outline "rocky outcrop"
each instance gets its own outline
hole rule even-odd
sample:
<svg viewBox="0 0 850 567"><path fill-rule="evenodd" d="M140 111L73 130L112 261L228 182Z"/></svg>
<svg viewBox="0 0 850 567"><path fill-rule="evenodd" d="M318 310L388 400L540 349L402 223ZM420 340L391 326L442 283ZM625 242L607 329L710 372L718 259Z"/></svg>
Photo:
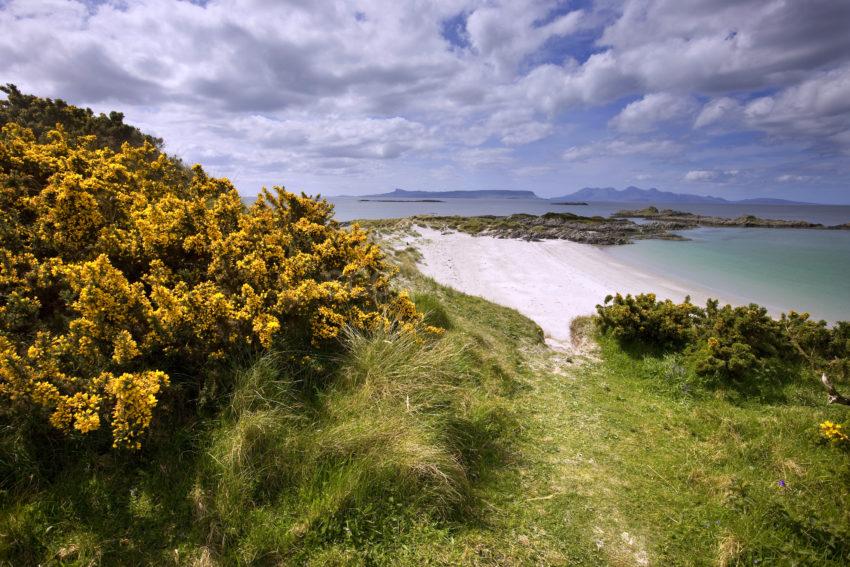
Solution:
<svg viewBox="0 0 850 567"><path fill-rule="evenodd" d="M441 230L456 230L475 235L485 235L500 238L519 239L535 241L551 239L559 239L598 245L627 244L637 239L654 238L684 240L672 232L680 227L670 223L651 223L639 224L626 219L597 217L585 217L569 213L559 213L551 212L543 215L517 214L504 217L492 216L459 217L447 216L415 216L411 221Z"/></svg>
<svg viewBox="0 0 850 567"><path fill-rule="evenodd" d="M643 209L635 210L622 210L613 214L612 218L626 219L631 218L639 218L678 225L682 229L700 226L729 227L795 228L822 229L826 228L841 229L850 229L850 223L831 227L827 227L822 224L799 220L789 220L767 219L749 215L731 218L701 215L688 212L665 209L660 209L652 206Z"/></svg>

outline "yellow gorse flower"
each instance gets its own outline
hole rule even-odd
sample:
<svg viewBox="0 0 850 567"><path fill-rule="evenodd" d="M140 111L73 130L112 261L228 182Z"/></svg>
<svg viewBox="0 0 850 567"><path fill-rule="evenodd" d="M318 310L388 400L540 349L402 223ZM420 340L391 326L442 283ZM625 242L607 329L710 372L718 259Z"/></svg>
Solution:
<svg viewBox="0 0 850 567"><path fill-rule="evenodd" d="M42 407L53 427L86 434L108 423L116 447L137 448L171 379L164 369L175 363L198 369L223 357L234 348L270 349L278 342L303 342L316 348L336 338L345 326L371 330L396 324L411 331L422 319L409 298L390 289L392 271L379 249L357 225L345 229L333 220L331 204L277 188L263 191L255 203L247 208L228 179L209 177L198 165L190 170L148 144L114 151L97 147L92 136L70 141L60 128L40 144L29 130L10 123L0 130L0 402L30 411Z"/></svg>
<svg viewBox="0 0 850 567"><path fill-rule="evenodd" d="M827 420L821 423L819 427L821 435L826 439L835 444L841 444L850 443L850 437L844 431L844 426Z"/></svg>

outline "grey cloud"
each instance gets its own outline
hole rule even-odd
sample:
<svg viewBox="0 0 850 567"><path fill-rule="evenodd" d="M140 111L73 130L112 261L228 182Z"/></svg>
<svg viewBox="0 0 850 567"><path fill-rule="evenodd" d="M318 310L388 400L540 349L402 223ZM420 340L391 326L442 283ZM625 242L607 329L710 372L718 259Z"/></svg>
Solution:
<svg viewBox="0 0 850 567"><path fill-rule="evenodd" d="M167 95L158 84L133 75L119 65L98 47L90 46L63 60L54 60L48 67L49 78L54 83L56 92L71 100L83 100L93 103L108 101L118 101L131 104L150 104L164 100Z"/></svg>
<svg viewBox="0 0 850 567"><path fill-rule="evenodd" d="M199 93L208 98L221 101L229 111L268 111L282 109L292 105L306 105L319 96L338 95L346 89L346 82L343 78L322 72L311 63L315 50L312 45L296 45L282 38L276 41L261 40L242 27L230 24L225 26L217 39L227 52L214 75L194 78L189 82L188 89L190 93ZM213 52L223 47L213 47Z"/></svg>
<svg viewBox="0 0 850 567"><path fill-rule="evenodd" d="M728 97L722 97L709 101L701 110L694 123L695 128L712 127L728 130L745 129L762 131L781 139L792 138L806 141L824 150L830 146L850 147L846 132L850 134L850 65L829 71L815 74L800 83L781 90L774 95L761 97L744 102Z"/></svg>
<svg viewBox="0 0 850 567"><path fill-rule="evenodd" d="M599 42L607 51L592 56L581 66L548 68L541 86L534 70L526 81L531 99L551 110L578 104L602 103L647 91L714 94L786 86L809 76L813 66L824 67L850 60L850 4L828 0L777 3L767 0L737 2L710 0L630 0L625 3L621 17L605 30Z"/></svg>
<svg viewBox="0 0 850 567"><path fill-rule="evenodd" d="M720 134L745 130L762 133L773 146L788 152L793 139L799 160L850 151L850 2L833 0L788 1L762 0L598 0L580 11L556 0L438 0L427 2L361 0L357 3L255 0L216 0L204 3L156 0L91 5L73 1L0 0L0 74L25 90L126 113L131 120L166 138L170 148L253 180L270 172L293 171L333 175L366 174L419 161L435 172L442 161L458 172L513 166L524 171L523 153L512 148L538 142L547 154L600 165L607 160L639 155L654 162L675 159ZM564 132L573 127L583 130L577 138L586 142L564 152ZM446 21L455 21L462 41L453 46L443 34ZM691 123L695 129L674 141L669 128ZM588 115L585 125L572 110L605 107ZM552 45L582 45L577 51L552 52ZM695 161L691 171L715 171Z"/></svg>
<svg viewBox="0 0 850 567"><path fill-rule="evenodd" d="M741 173L737 170L725 170L710 169L706 170L689 170L684 176L684 181L695 182L726 183L736 178Z"/></svg>

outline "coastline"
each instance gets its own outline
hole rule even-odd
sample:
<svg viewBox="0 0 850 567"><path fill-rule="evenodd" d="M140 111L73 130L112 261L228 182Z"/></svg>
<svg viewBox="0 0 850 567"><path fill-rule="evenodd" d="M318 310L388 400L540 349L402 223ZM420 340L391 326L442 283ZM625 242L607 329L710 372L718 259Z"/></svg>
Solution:
<svg viewBox="0 0 850 567"><path fill-rule="evenodd" d="M600 247L563 240L550 240L537 242L472 235L456 232L442 232L416 225L419 236L404 239L420 251L419 270L439 283L514 309L533 320L543 329L548 344L557 348L569 348L571 342L570 323L576 317L595 313L595 306L603 302L606 295L617 293L654 293L659 297L681 302L687 294L698 304L718 295L694 285L644 270L612 258ZM720 297L722 302L734 299Z"/></svg>

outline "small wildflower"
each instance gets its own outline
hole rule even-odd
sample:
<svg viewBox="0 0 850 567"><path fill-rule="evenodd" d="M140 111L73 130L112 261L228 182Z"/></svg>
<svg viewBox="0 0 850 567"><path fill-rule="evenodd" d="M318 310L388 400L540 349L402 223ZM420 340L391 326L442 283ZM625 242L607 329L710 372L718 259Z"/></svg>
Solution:
<svg viewBox="0 0 850 567"><path fill-rule="evenodd" d="M850 444L850 437L844 431L844 425L835 423L828 420L821 423L819 427L821 436L832 443L838 445Z"/></svg>

